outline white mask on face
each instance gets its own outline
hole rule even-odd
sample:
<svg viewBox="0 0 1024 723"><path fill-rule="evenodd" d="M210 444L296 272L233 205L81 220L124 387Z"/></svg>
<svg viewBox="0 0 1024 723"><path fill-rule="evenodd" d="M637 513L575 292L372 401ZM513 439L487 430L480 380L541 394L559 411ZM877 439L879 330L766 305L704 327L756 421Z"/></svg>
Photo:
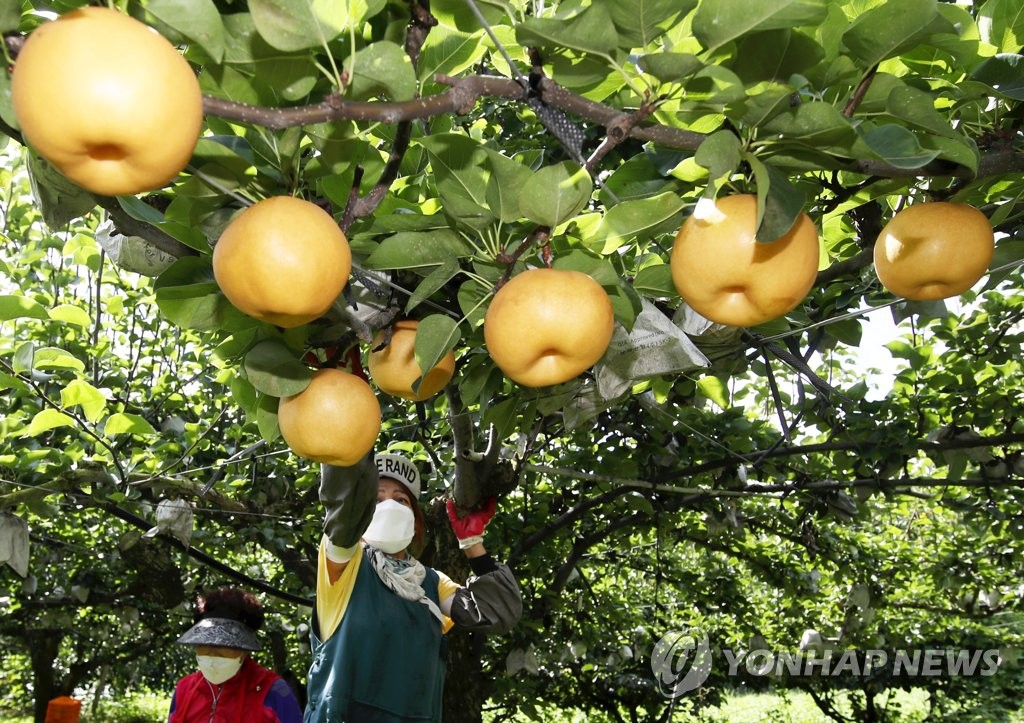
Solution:
<svg viewBox="0 0 1024 723"><path fill-rule="evenodd" d="M197 662L199 670L210 683L218 685L235 676L239 671L245 657L231 658L217 656L197 655Z"/></svg>
<svg viewBox="0 0 1024 723"><path fill-rule="evenodd" d="M413 511L408 507L391 498L378 503L376 507L370 524L363 535L363 539L369 544L388 554L394 554L403 550L409 545L413 538L415 530L415 517Z"/></svg>

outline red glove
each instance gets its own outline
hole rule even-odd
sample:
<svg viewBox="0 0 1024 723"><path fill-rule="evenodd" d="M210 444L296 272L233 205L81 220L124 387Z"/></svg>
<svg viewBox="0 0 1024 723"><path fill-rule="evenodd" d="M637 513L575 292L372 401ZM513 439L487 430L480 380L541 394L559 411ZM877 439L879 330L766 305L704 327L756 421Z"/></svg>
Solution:
<svg viewBox="0 0 1024 723"><path fill-rule="evenodd" d="M460 548L464 550L476 544L482 543L484 529L493 517L496 510L497 501L495 497L488 497L479 508L467 514L463 517L459 517L453 499L447 499L446 506L451 526L460 543Z"/></svg>

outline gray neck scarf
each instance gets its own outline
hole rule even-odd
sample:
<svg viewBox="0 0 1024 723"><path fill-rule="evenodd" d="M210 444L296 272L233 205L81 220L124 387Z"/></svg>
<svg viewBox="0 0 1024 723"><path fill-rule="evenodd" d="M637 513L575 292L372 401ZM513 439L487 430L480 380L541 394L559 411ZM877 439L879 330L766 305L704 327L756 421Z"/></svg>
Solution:
<svg viewBox="0 0 1024 723"><path fill-rule="evenodd" d="M424 604L438 621L442 621L442 613L436 604L426 596L422 583L426 575L426 569L419 561L408 555L403 559L387 555L377 548L367 544L365 548L369 559L378 577L390 590L404 599Z"/></svg>

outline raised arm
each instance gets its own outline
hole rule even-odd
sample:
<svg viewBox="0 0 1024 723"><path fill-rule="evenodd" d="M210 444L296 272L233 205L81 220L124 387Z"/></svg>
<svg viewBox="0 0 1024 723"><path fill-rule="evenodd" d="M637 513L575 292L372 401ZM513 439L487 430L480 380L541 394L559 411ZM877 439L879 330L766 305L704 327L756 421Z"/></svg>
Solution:
<svg viewBox="0 0 1024 723"><path fill-rule="evenodd" d="M463 516L459 515L452 500L447 501L448 516L461 548L468 559L473 575L452 597L445 601L444 611L458 626L472 630L494 634L508 632L522 616L522 603L521 592L516 579L508 566L495 560L486 550L483 544L483 536L487 523L494 517L497 501L492 497L485 501L482 507Z"/></svg>
<svg viewBox="0 0 1024 723"><path fill-rule="evenodd" d="M378 473L371 452L354 466L342 467L325 464L321 465L321 481L319 491L319 498L325 509L323 542L326 552L328 568L332 583L340 575L356 552L361 537L371 521L378 494Z"/></svg>

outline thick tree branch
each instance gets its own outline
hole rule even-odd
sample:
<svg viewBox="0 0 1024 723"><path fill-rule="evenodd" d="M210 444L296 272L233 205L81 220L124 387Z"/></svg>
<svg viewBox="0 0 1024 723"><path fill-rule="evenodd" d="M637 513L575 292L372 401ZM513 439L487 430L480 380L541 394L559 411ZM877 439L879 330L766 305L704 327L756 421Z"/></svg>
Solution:
<svg viewBox="0 0 1024 723"><path fill-rule="evenodd" d="M631 114L622 113L611 123L606 126L606 134L604 139L597 149L587 158L584 167L592 175L600 162L611 150L629 137L633 129L653 112L655 108L654 104L646 103L639 109Z"/></svg>
<svg viewBox="0 0 1024 723"><path fill-rule="evenodd" d="M412 130L412 120L398 122L395 132L395 137L391 144L388 160L377 182L368 194L360 199L350 195L349 207L344 210L343 218L349 223L342 228L347 231L352 219L366 217L372 214L383 200L399 173L402 161L409 146ZM415 70L417 68L422 47L431 29L437 25L436 19L431 15L429 8L414 0L410 8L410 22L406 29L405 50ZM358 184L354 184L353 189L358 188Z"/></svg>
<svg viewBox="0 0 1024 723"><path fill-rule="evenodd" d="M0 496L0 509L6 509L40 500L50 495L77 492L86 487L97 489L116 486L117 482L109 472L101 468L80 467L63 473L37 485L23 485L8 481L16 489ZM142 481L151 489L163 490L177 496L203 498L207 504L215 505L219 510L235 513L244 513L253 511L241 502L212 490L203 497L201 487L198 483L179 477L146 475L134 480L129 475L127 484ZM147 529L153 525L148 523Z"/></svg>
<svg viewBox="0 0 1024 723"><path fill-rule="evenodd" d="M573 469L524 464L521 471L582 481L592 484L608 485L610 489L581 502L529 536L521 540L509 557L510 564L521 558L537 545L576 522L585 514L637 489L687 496L679 503L684 506L715 498L735 498L765 496L782 496L802 492L834 492L865 487L883 490L889 493L913 496L921 494L912 488L979 488L988 489L1024 487L1024 479L1008 476L954 480L946 479L908 478L899 479L860 478L846 481L827 480L801 483L789 482L772 485L752 482L738 488L718 489L707 487L689 487L582 472ZM1024 434L1009 433L990 437L970 437L954 438L938 443L923 442L917 449L924 451L999 447L1024 443ZM748 454L743 459L773 458L845 451L856 451L861 447L855 442L832 442L809 445L783 447ZM665 474L667 479L687 479L700 474L736 467L737 458L702 463Z"/></svg>
<svg viewBox="0 0 1024 723"><path fill-rule="evenodd" d="M175 538L160 534L158 538L175 547L185 552L193 559L251 588L291 603L308 607L312 607L313 601L276 588L263 581L250 577L218 559L201 551L194 547L183 543ZM96 505L107 512L140 529L148 530L152 525L147 521L111 503L105 502Z"/></svg>
<svg viewBox="0 0 1024 723"><path fill-rule="evenodd" d="M613 485L614 489L605 493L602 499L588 500L587 509L609 501L613 498L633 489L688 496L694 501L699 499L756 497L763 496L783 496L804 492L826 492L843 491L864 487L875 488L899 494L912 494L912 487L935 488L980 488L995 489L1007 487L1024 487L1024 479L1012 476L953 479L939 478L861 478L845 481L826 480L811 482L792 482L773 484L751 482L739 488L720 489L707 487L685 487L581 472L564 468L553 468L536 465L524 465L524 470L593 483ZM582 505L571 510L547 526L543 535L538 531L537 538L542 539L570 524L585 511ZM533 541L532 537L524 543Z"/></svg>
<svg viewBox="0 0 1024 723"><path fill-rule="evenodd" d="M124 211L116 198L103 196L94 196L97 205L105 210L118 232L126 236L135 236L143 239L153 246L161 251L177 258L198 255L198 251L182 243L157 227L134 218Z"/></svg>
<svg viewBox="0 0 1024 723"><path fill-rule="evenodd" d="M516 80L502 77L479 75L456 78L440 75L434 79L450 89L434 96L401 102L351 101L335 96L317 104L290 108L265 108L204 96L204 109L208 114L274 129L341 120L371 121L391 123L454 113L467 114L478 99L485 96L525 102L527 93ZM1009 149L1001 150L983 155L976 174L956 164L938 160L916 169L898 168L882 161L866 160L847 162L835 159L834 168L874 176L894 178L909 178L933 176L967 178L992 176L1024 171L1024 153ZM536 84L541 100L548 105L610 128L622 128L623 111L585 98L566 89L550 78L541 77ZM660 124L636 124L628 129L628 137L679 150L696 150L706 135Z"/></svg>
<svg viewBox="0 0 1024 723"><path fill-rule="evenodd" d="M261 107L204 96L203 105L205 113L227 119L277 129L343 120L370 121L390 124L451 114L468 114L478 99L484 96L514 99L524 99L526 91L513 80L501 77L476 75L457 79L439 75L434 79L451 87L446 92L427 97L395 102L373 101L350 101L334 94L321 103L287 108L275 108Z"/></svg>

